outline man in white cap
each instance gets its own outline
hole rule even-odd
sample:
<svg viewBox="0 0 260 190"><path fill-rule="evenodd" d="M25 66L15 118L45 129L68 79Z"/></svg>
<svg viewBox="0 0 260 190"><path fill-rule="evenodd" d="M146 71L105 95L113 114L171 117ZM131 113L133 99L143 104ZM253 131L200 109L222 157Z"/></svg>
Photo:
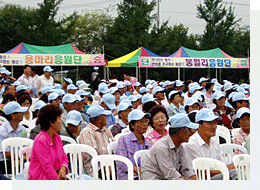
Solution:
<svg viewBox="0 0 260 190"><path fill-rule="evenodd" d="M92 72L91 77L93 88L93 92L94 92L98 89L98 85L100 81L99 72L98 74L99 67L94 67L94 72Z"/></svg>
<svg viewBox="0 0 260 190"><path fill-rule="evenodd" d="M192 161L196 158L203 157L216 159L226 164L226 161L223 155L218 142L214 137L216 134L217 124L217 120L219 119L223 119L219 116L215 116L213 111L207 108L203 108L205 109L202 109L197 113L195 117L195 121L199 124L199 127L197 131L191 136L187 144L184 144L184 148L188 156L188 161L190 165L192 165ZM211 179L216 180L220 180L224 179L222 174L219 170L210 170L210 173ZM233 163L227 165L228 170L229 170L231 180L232 179L236 179L237 175L235 171L235 167Z"/></svg>
<svg viewBox="0 0 260 190"><path fill-rule="evenodd" d="M52 85L50 86L53 86L54 79L53 78L51 75L52 75L53 70L50 66L46 66L43 68L44 74L39 77L38 78L35 83L36 83L37 88L38 92L40 92L44 86L44 85L48 83Z"/></svg>
<svg viewBox="0 0 260 190"><path fill-rule="evenodd" d="M173 180L184 179L188 180L191 179L196 180L196 176L194 172L192 167L188 164L186 152L184 150L182 144L184 142L188 142L190 131L189 133L189 129L197 129L200 125L193 123L191 123L187 115L183 113L178 113L169 119L170 126L169 130L169 134L165 136L155 143L152 147L148 152L144 159L144 163L142 165L141 180Z"/></svg>

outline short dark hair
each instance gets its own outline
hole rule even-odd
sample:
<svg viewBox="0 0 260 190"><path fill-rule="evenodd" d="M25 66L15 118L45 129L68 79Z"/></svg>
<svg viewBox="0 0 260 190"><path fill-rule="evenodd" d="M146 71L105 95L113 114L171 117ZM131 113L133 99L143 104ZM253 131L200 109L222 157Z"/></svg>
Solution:
<svg viewBox="0 0 260 190"><path fill-rule="evenodd" d="M41 100L45 102L46 103L48 103L48 97L46 93L42 95L40 99Z"/></svg>
<svg viewBox="0 0 260 190"><path fill-rule="evenodd" d="M100 114L99 116L91 118L89 118L90 123L92 123L99 118Z"/></svg>
<svg viewBox="0 0 260 190"><path fill-rule="evenodd" d="M51 123L55 123L58 117L61 116L62 112L62 111L58 106L50 105L45 105L45 106L41 108L39 112L38 119L40 126L41 130L46 131L50 128L51 124Z"/></svg>
<svg viewBox="0 0 260 190"><path fill-rule="evenodd" d="M12 114L16 114L18 113L13 113L11 114L3 116L9 121L13 120L12 119Z"/></svg>
<svg viewBox="0 0 260 190"><path fill-rule="evenodd" d="M92 96L87 96L88 101L92 101L93 103L93 99Z"/></svg>
<svg viewBox="0 0 260 190"><path fill-rule="evenodd" d="M30 96L29 93L28 93L23 90L21 92L20 90L17 94L16 99L18 100L22 95L26 95L25 94Z"/></svg>
<svg viewBox="0 0 260 190"><path fill-rule="evenodd" d="M32 100L30 96L26 94L25 94L21 96L20 96L18 100L17 101L22 107L22 103L26 101L27 99L29 102L31 106L32 104Z"/></svg>
<svg viewBox="0 0 260 190"><path fill-rule="evenodd" d="M26 69L28 67L33 68L29 65L25 65L24 64L23 69Z"/></svg>
<svg viewBox="0 0 260 190"><path fill-rule="evenodd" d="M6 104L8 100L13 101L15 101L15 97L11 94L7 94L3 96L2 104Z"/></svg>
<svg viewBox="0 0 260 190"><path fill-rule="evenodd" d="M6 87L5 85L4 92L4 93L8 90L10 86L13 86L11 85L7 85Z"/></svg>
<svg viewBox="0 0 260 190"><path fill-rule="evenodd" d="M211 87L211 86L215 84L211 82L207 82L205 86L206 91L208 91Z"/></svg>
<svg viewBox="0 0 260 190"><path fill-rule="evenodd" d="M32 71L35 71L35 74L37 72L37 68L34 66L30 66Z"/></svg>
<svg viewBox="0 0 260 190"><path fill-rule="evenodd" d="M136 120L131 120L131 122L129 124L129 128L131 132L134 132L134 128L133 130L132 125L135 125Z"/></svg>
<svg viewBox="0 0 260 190"><path fill-rule="evenodd" d="M169 135L172 136L177 136L181 130L183 130L185 134L187 132L188 128L186 127L174 128L170 127L169 130Z"/></svg>
<svg viewBox="0 0 260 190"><path fill-rule="evenodd" d="M240 102L238 103L242 104L244 100L239 100L237 101L232 101L231 103L232 107L236 110L237 106L237 102ZM245 101L247 101L246 99Z"/></svg>
<svg viewBox="0 0 260 190"><path fill-rule="evenodd" d="M246 115L250 117L250 114L249 113L246 113L242 114L243 115L239 118L237 118L238 123L239 121L240 120L242 116Z"/></svg>
<svg viewBox="0 0 260 190"><path fill-rule="evenodd" d="M168 96L171 91L175 89L173 88L169 88L165 90L165 94L167 99L169 99Z"/></svg>
<svg viewBox="0 0 260 190"><path fill-rule="evenodd" d="M171 95L170 98L170 100L174 100L174 97L179 94L181 97L181 92L180 91L176 93Z"/></svg>
<svg viewBox="0 0 260 190"><path fill-rule="evenodd" d="M190 122L191 122L195 123L195 119L197 112L192 112L188 114L188 116L190 120Z"/></svg>
<svg viewBox="0 0 260 190"><path fill-rule="evenodd" d="M58 80L54 80L54 83L60 84L62 83Z"/></svg>
<svg viewBox="0 0 260 190"><path fill-rule="evenodd" d="M152 128L154 128L153 123L153 117L159 112L161 112L165 114L167 122L169 118L166 110L164 106L158 105L156 105L154 106L147 112L151 114L151 117L149 117L150 124Z"/></svg>
<svg viewBox="0 0 260 190"><path fill-rule="evenodd" d="M145 103L144 102L142 109L145 113L148 113L149 111L152 107L157 105L154 101L150 101Z"/></svg>
<svg viewBox="0 0 260 190"><path fill-rule="evenodd" d="M128 76L131 76L129 71L127 70L126 70L122 73L125 74Z"/></svg>

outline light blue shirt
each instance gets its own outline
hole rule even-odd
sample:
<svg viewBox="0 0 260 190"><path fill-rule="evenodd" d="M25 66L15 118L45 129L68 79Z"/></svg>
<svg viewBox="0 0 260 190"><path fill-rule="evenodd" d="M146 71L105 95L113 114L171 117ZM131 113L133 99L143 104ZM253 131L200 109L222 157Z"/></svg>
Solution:
<svg viewBox="0 0 260 190"><path fill-rule="evenodd" d="M18 124L17 130L15 132L9 122L4 123L1 127L0 125L0 161L3 161L4 159L2 145L2 141L5 139L12 137L21 137L21 132L24 131L26 132L26 130L22 125ZM10 152L10 147L7 147L6 152Z"/></svg>
<svg viewBox="0 0 260 190"><path fill-rule="evenodd" d="M106 116L107 120L107 128L111 125L115 125L116 124L115 117L113 113L111 113L111 114Z"/></svg>
<svg viewBox="0 0 260 190"><path fill-rule="evenodd" d="M180 104L179 105L179 110L172 102L169 106L168 105L166 109L167 111L169 117L170 117L176 114L177 113L186 113L183 106Z"/></svg>

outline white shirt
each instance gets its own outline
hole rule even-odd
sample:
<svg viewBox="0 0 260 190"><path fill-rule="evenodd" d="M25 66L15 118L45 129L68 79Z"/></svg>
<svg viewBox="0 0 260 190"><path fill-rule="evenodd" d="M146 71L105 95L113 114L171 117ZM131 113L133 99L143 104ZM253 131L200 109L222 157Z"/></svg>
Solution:
<svg viewBox="0 0 260 190"><path fill-rule="evenodd" d="M46 78L44 74L42 75L36 80L36 84L38 92L40 92L44 86L44 85L49 83L49 84L53 85L54 81L53 77L51 75L49 79Z"/></svg>
<svg viewBox="0 0 260 190"><path fill-rule="evenodd" d="M187 158L189 163L192 165L193 158L194 159L200 157L211 158L216 159L226 164L225 158L223 156L221 151L220 146L214 137L211 137L210 142L210 146L207 144L205 142L201 137L198 132L196 132L190 137L188 143L182 143L183 146L187 154Z"/></svg>
<svg viewBox="0 0 260 190"><path fill-rule="evenodd" d="M17 79L20 83L26 87L29 87L29 89L33 89L31 88L35 87L35 83L32 77L30 75L28 79L24 74Z"/></svg>

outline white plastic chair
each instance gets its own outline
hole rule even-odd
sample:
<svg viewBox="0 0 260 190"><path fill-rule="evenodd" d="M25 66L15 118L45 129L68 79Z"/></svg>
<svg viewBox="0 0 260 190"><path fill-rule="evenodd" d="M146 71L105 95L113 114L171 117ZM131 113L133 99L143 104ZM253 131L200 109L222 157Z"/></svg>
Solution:
<svg viewBox="0 0 260 190"><path fill-rule="evenodd" d="M105 173L106 175L106 179L109 180L110 180L110 172L109 168L111 168L112 174L112 180L116 180L115 163L114 161L120 161L126 164L128 168L128 180L133 180L133 165L131 161L126 157L119 155L99 155L97 156L92 158L91 162L93 169L93 176L95 180L98 180L98 170L101 169L102 179L103 180L105 180ZM98 163L100 163L100 168L98 165Z"/></svg>
<svg viewBox="0 0 260 190"><path fill-rule="evenodd" d="M79 141L80 134L76 139L77 144L80 144Z"/></svg>
<svg viewBox="0 0 260 190"><path fill-rule="evenodd" d="M30 124L30 121L26 120L22 120L19 124L25 126L25 128L29 128Z"/></svg>
<svg viewBox="0 0 260 190"><path fill-rule="evenodd" d="M246 148L240 145L234 144L222 144L220 145L221 151L222 151L227 163L225 164L229 164L232 163L233 159L234 154L235 156L234 151L235 149L239 150L245 154L248 154L248 152Z"/></svg>
<svg viewBox="0 0 260 190"><path fill-rule="evenodd" d="M7 122L7 119L5 117L1 116L0 117L0 124L2 125Z"/></svg>
<svg viewBox="0 0 260 190"><path fill-rule="evenodd" d="M236 133L241 129L239 128L234 128L234 130L233 128L231 132L233 137L234 137Z"/></svg>
<svg viewBox="0 0 260 190"><path fill-rule="evenodd" d="M120 137L131 133L132 132L128 132L124 133L120 133L116 135L115 135L114 139L117 141L118 141Z"/></svg>
<svg viewBox="0 0 260 190"><path fill-rule="evenodd" d="M19 173L19 161L18 157L19 155L18 150L23 147L26 146L33 148L33 143L34 141L30 139L26 138L18 137L12 137L10 138L4 139L2 142L2 148L4 157L5 165L5 170L7 175L7 169L6 157L5 153L8 146L9 147L10 146L12 171L12 179L15 179L17 174ZM16 166L18 167L13 167Z"/></svg>
<svg viewBox="0 0 260 190"><path fill-rule="evenodd" d="M110 125L108 128L109 131L111 131L111 130L114 125Z"/></svg>
<svg viewBox="0 0 260 190"><path fill-rule="evenodd" d="M138 162L138 158L142 159L141 160L141 166L144 162L144 159L149 150L138 150L140 151L136 151L134 154L134 158L138 171L138 175L139 181L141 179L140 176L139 167Z"/></svg>
<svg viewBox="0 0 260 190"><path fill-rule="evenodd" d="M123 129L122 129L121 133L131 133L130 129L129 128L128 126L127 128Z"/></svg>
<svg viewBox="0 0 260 190"><path fill-rule="evenodd" d="M202 158L195 158L192 162L193 168L196 174L198 180L211 180L210 173L211 168L213 168L219 170L223 173L223 180L229 180L229 172L227 166L222 162L218 160L211 158L204 158L200 157Z"/></svg>
<svg viewBox="0 0 260 190"><path fill-rule="evenodd" d="M238 180L250 180L250 155L246 154L238 154L233 157L233 162L235 166L237 172Z"/></svg>
<svg viewBox="0 0 260 190"><path fill-rule="evenodd" d="M107 146L108 153L111 155L115 154L115 152L118 146L118 141L113 141L115 142L110 142Z"/></svg>
<svg viewBox="0 0 260 190"><path fill-rule="evenodd" d="M65 141L70 143L71 144L77 144L77 143L73 138L66 136L60 135L62 141Z"/></svg>
<svg viewBox="0 0 260 190"><path fill-rule="evenodd" d="M229 130L225 126L217 125L216 134L216 136L215 136L219 143L219 137L221 137L225 139L226 140L226 144L231 144L231 139Z"/></svg>
<svg viewBox="0 0 260 190"><path fill-rule="evenodd" d="M32 149L31 147L24 147L19 150L20 166L20 172L24 172L24 153L26 156L26 163L27 161L30 165L30 161L29 161L31 157ZM27 179L24 178L22 179L27 180L29 176L30 175L27 175ZM25 176L25 173L22 174Z"/></svg>
<svg viewBox="0 0 260 190"><path fill-rule="evenodd" d="M78 180L84 172L83 164L82 153L86 153L94 157L98 155L95 149L92 147L88 145L82 144L68 144L63 147L66 154L69 154L70 162L71 166L72 180ZM79 171L78 173L78 169L79 167Z"/></svg>

